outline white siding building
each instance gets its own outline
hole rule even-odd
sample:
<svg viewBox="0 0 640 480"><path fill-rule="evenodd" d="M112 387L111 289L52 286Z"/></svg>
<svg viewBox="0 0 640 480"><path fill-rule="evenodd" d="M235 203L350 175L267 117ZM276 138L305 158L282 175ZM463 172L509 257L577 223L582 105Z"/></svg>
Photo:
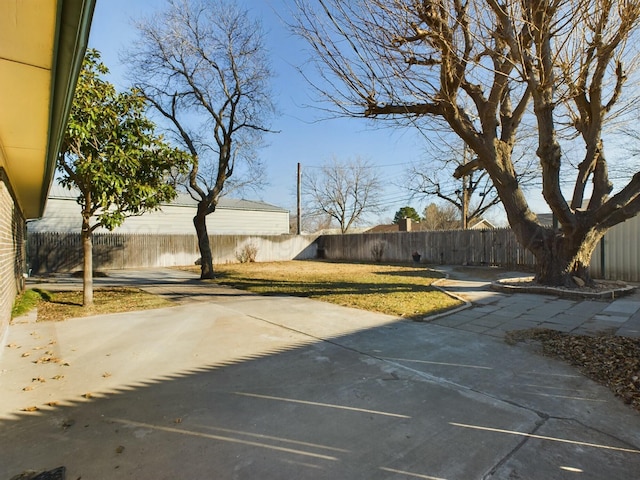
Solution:
<svg viewBox="0 0 640 480"><path fill-rule="evenodd" d="M207 216L207 227L210 235L223 234L273 235L289 234L289 212L285 209L261 202L239 199L221 198L215 212ZM186 194L181 194L173 203L161 206L161 210L127 218L124 223L112 232L116 233L163 234L184 234L195 233L193 218L196 212L196 201ZM56 232L63 233L80 232L81 226L80 206L76 201L78 193L55 184L51 188L47 204L42 218L28 222L28 232ZM105 233L109 231L101 228L94 232Z"/></svg>

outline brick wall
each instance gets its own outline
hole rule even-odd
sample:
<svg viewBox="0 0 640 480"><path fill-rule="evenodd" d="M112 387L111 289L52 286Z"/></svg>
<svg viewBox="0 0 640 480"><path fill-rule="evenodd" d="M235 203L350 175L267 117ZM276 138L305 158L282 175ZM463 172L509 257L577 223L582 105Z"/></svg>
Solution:
<svg viewBox="0 0 640 480"><path fill-rule="evenodd" d="M25 221L15 201L5 171L0 167L0 345L1 345L9 324L13 303L17 294L24 286L23 274L25 265L25 245L24 241Z"/></svg>

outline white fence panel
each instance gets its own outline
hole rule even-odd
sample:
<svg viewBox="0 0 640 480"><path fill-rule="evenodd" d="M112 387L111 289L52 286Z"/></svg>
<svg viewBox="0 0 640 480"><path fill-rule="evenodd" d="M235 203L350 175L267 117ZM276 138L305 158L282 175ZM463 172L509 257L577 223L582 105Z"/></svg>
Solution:
<svg viewBox="0 0 640 480"><path fill-rule="evenodd" d="M595 278L636 282L640 281L640 217L636 216L621 224L615 226L606 233L603 239L603 245L598 246L592 258L591 264L592 274Z"/></svg>

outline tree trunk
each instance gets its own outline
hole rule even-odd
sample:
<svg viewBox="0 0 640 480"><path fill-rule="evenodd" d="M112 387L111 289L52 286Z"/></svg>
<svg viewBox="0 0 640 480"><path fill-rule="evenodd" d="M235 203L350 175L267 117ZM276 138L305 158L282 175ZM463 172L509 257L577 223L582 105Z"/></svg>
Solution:
<svg viewBox="0 0 640 480"><path fill-rule="evenodd" d="M593 285L593 281L590 275L590 263L592 255L598 244L603 234L595 233L591 231L586 234L563 235L540 227L545 230L544 238L539 247L531 249L537 259L536 272L536 281L543 285L556 286L575 287L582 282L586 285Z"/></svg>
<svg viewBox="0 0 640 480"><path fill-rule="evenodd" d="M198 240L198 244L201 256L201 275L200 279L214 279L214 272L212 258L212 254L210 246L206 223L206 216L207 214L205 202L199 202L196 216L194 216L193 221L196 231Z"/></svg>
<svg viewBox="0 0 640 480"><path fill-rule="evenodd" d="M83 216L81 236L83 249L83 307L89 307L93 305L93 274L92 251L92 233L89 222L89 218Z"/></svg>

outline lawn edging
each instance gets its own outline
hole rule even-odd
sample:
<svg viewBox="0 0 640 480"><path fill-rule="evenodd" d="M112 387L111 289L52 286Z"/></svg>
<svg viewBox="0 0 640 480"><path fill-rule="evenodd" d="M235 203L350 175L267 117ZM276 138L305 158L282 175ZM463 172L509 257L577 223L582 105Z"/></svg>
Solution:
<svg viewBox="0 0 640 480"><path fill-rule="evenodd" d="M444 271L433 269L429 269L445 276L433 282L432 285L437 289L448 296L464 303L463 305L435 314L426 316L418 321L425 322L430 322L445 316L453 314L467 309L473 306L472 302L469 301L456 294L451 292L440 286L438 284L449 279L449 274Z"/></svg>

